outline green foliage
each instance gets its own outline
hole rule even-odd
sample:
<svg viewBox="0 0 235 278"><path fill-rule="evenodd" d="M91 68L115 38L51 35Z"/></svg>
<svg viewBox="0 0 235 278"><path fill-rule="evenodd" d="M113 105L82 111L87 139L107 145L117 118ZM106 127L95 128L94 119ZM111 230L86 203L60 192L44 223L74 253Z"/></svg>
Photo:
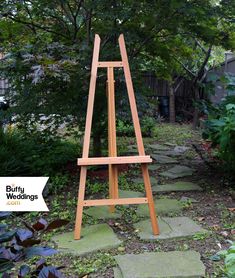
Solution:
<svg viewBox="0 0 235 278"><path fill-rule="evenodd" d="M203 240L209 237L209 233L203 232L197 232L193 237L194 240L198 241L199 240Z"/></svg>
<svg viewBox="0 0 235 278"><path fill-rule="evenodd" d="M146 117L140 118L140 122L142 134L145 137L155 137L157 133L157 131L156 127L157 123L155 119L154 118L149 116L144 116ZM117 132L118 136L122 136L133 137L135 136L134 129L132 122L119 120L117 122Z"/></svg>
<svg viewBox="0 0 235 278"><path fill-rule="evenodd" d="M55 195L59 192L67 185L69 180L69 176L67 174L63 174L59 173L51 177L50 178L48 186L49 191L53 193Z"/></svg>
<svg viewBox="0 0 235 278"><path fill-rule="evenodd" d="M95 255L96 256L85 258L78 258L75 260L73 260L71 265L74 270L75 273L80 275L79 276L79 277L83 277L84 274L85 276L90 273L100 271L98 270L103 270L110 267L115 266L115 264L116 264L114 259L113 256L107 253L100 252Z"/></svg>
<svg viewBox="0 0 235 278"><path fill-rule="evenodd" d="M119 119L118 121L117 119L117 125L116 129L118 137L119 136L124 136L133 137L134 135L134 129L133 124L131 124L127 122L125 122Z"/></svg>
<svg viewBox="0 0 235 278"><path fill-rule="evenodd" d="M9 129L5 132L0 129L0 160L1 164L0 173L1 176L21 176L28 175L26 176L35 175L53 175L58 172L70 161L75 161L79 155L80 147L76 144L58 139L47 141L47 142L38 135L27 136L23 133L16 129Z"/></svg>
<svg viewBox="0 0 235 278"><path fill-rule="evenodd" d="M204 138L208 139L212 141L212 147L218 147L218 154L221 159L225 162L225 167L229 170L235 170L235 97L230 97L224 101L220 106L210 112L209 113L208 120L206 121L204 133L203 134Z"/></svg>
<svg viewBox="0 0 235 278"><path fill-rule="evenodd" d="M127 175L125 174L120 174L118 178L119 185L120 189L125 190L132 190L137 191L144 192L144 183L133 183L132 181L128 180Z"/></svg>
<svg viewBox="0 0 235 278"><path fill-rule="evenodd" d="M224 268L224 274L226 274L226 277L231 278L235 277L235 243L233 242L231 246L226 250L219 251L215 256L219 257L217 258L219 259L223 258L224 260L225 267Z"/></svg>
<svg viewBox="0 0 235 278"><path fill-rule="evenodd" d="M88 180L86 186L86 191L88 194L92 194L103 193L107 192L108 187L107 182L103 182L91 181Z"/></svg>
<svg viewBox="0 0 235 278"><path fill-rule="evenodd" d="M102 39L102 53L100 59L105 60L120 59L117 44L118 35L124 32L133 74L136 94L143 95L145 91L141 76L143 71L157 72L158 76L171 81L176 74L183 74L187 67L187 78L198 80L203 76L205 53L212 46L221 46L227 49L233 49L235 45L234 24L233 16L235 8L234 1L230 0L216 2L208 0L188 1L183 0L139 1L114 1L110 9L110 1L76 1L72 0L58 1L37 0L33 1L3 0L0 4L0 28L1 52L7 54L0 64L0 74L9 80L12 88L8 93L8 98L12 104L9 113L17 115L17 119L25 128L42 120L42 114L47 118L43 120L47 126L45 132L54 132L60 124L65 122L70 126L78 125L83 128L84 124L90 73L90 65L94 33L99 33ZM97 88L94 122L94 135L101 133L104 138L106 121L105 112L106 107L105 86L106 74L100 73ZM121 101L117 103L117 110L123 110L123 95L124 82L123 75L116 76L116 88L119 92ZM138 107L143 107L141 101Z"/></svg>
<svg viewBox="0 0 235 278"><path fill-rule="evenodd" d="M161 141L175 144L180 145L185 145L186 142L194 136L197 136L197 132L193 131L188 125L182 125L162 124L158 124L156 127L156 139L159 141Z"/></svg>
<svg viewBox="0 0 235 278"><path fill-rule="evenodd" d="M152 117L146 116L141 119L141 129L143 136L150 137L155 137L157 134L157 129L156 125L157 125L156 119L155 119Z"/></svg>

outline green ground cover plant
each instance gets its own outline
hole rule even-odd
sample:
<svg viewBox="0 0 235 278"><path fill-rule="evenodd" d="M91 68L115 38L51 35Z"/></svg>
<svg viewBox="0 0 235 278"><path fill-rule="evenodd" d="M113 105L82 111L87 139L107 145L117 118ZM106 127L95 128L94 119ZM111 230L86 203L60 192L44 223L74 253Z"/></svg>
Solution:
<svg viewBox="0 0 235 278"><path fill-rule="evenodd" d="M40 134L34 134L30 136L27 136L22 132L16 129L9 129L6 131L0 130L0 161L1 165L0 172L0 176L21 176L54 175L63 169L66 164L71 161L76 161L76 159L80 154L80 146L72 142L59 139L51 139L47 141L40 137Z"/></svg>

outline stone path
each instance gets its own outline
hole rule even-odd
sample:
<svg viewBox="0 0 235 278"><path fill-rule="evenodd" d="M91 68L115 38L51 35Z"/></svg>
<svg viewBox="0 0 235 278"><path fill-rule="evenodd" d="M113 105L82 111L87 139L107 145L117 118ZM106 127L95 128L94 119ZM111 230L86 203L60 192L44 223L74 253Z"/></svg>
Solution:
<svg viewBox="0 0 235 278"><path fill-rule="evenodd" d="M207 231L197 224L194 221L187 217L167 217L163 218L159 218L159 225L160 233L157 237L152 234L152 229L150 220L149 219L141 221L135 224L134 225L135 228L141 240L157 240L166 239L183 238L195 235L197 233L207 233Z"/></svg>
<svg viewBox="0 0 235 278"><path fill-rule="evenodd" d="M177 165L170 169L159 174L161 175L161 176L173 179L189 176L191 176L193 174L194 170L190 168L191 167Z"/></svg>
<svg viewBox="0 0 235 278"><path fill-rule="evenodd" d="M192 250L190 251L150 252L135 254L126 254L115 256L114 257L118 266L114 268L114 278L169 278L173 277L178 278L193 278L205 276L205 267L200 259L200 254ZM202 234L208 232L190 218L183 216L183 201L197 202L195 200L184 196L180 199L162 198L157 197L154 201L158 218L160 233L157 237L153 235L149 215L149 210L147 205L140 205L136 206L136 213L138 222L130 224L132 231L129 238L134 237L142 242L148 242L168 240L176 240L191 237L198 233ZM159 185L154 171L162 177L172 180L179 178L192 176L195 173L193 169L180 164L180 160L183 155L188 149L188 147L171 144L167 144L161 145L156 143L148 146L147 148L155 161L149 167L153 193L172 192L202 191L201 187L193 182L183 181L171 182ZM121 244L125 246L125 240L123 243L117 236L113 229L107 224L102 223L95 225L87 226L82 229L82 239L76 242L73 238L73 232L70 232L54 236L53 240L57 243L59 250L78 255L84 255L90 253L94 253L100 250L115 249ZM100 207L85 208L84 213L101 222L106 222L110 219L122 219L123 215L120 209L114 213L110 213L108 207ZM121 198L141 197L145 195L141 192L126 190L120 190L119 194ZM128 153L138 154L137 150L135 146L128 146ZM131 180L132 183L143 183L143 178L140 176ZM162 166L168 169L159 173Z"/></svg>
<svg viewBox="0 0 235 278"><path fill-rule="evenodd" d="M96 224L98 225L87 226L82 229L82 236L80 240L74 240L74 232L69 232L54 236L52 240L56 242L59 250L67 253L71 253L77 255L83 255L100 250L113 248L119 246L122 242L118 238L110 227L106 224Z"/></svg>
<svg viewBox="0 0 235 278"><path fill-rule="evenodd" d="M156 160L157 163L164 164L175 164L179 162L175 159L171 157L165 155L153 154L150 156L155 160Z"/></svg>
<svg viewBox="0 0 235 278"><path fill-rule="evenodd" d="M177 182L170 184L156 185L152 186L152 191L155 192L169 192L186 191L202 191L202 188L198 185L194 183L190 182L186 182L180 181L181 182Z"/></svg>
<svg viewBox="0 0 235 278"><path fill-rule="evenodd" d="M172 277L177 278L192 278L201 277L205 275L205 268L203 264L200 259L200 254L194 251L187 251L183 252L177 251L171 252L165 252L145 253L136 255L134 254L119 255L114 257L119 267L114 271L115 275L114 278L168 278Z"/></svg>
<svg viewBox="0 0 235 278"><path fill-rule="evenodd" d="M162 199L155 199L155 204L156 214L159 215L167 215L173 213L175 214L183 209L183 203L175 199L171 199L166 198ZM149 217L149 212L148 205L138 205L136 212L138 216L145 217Z"/></svg>

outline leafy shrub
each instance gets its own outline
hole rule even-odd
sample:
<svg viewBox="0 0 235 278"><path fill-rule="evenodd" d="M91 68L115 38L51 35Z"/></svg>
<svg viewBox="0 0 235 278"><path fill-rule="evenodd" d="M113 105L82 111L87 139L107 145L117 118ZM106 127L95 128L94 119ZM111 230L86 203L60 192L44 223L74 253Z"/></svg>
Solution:
<svg viewBox="0 0 235 278"><path fill-rule="evenodd" d="M148 137L152 137L156 136L157 131L156 126L156 120L152 117L146 116L140 119L140 120L142 135ZM117 122L117 134L120 136L124 136L131 137L135 136L134 127L132 122L124 121L123 121L119 119Z"/></svg>
<svg viewBox="0 0 235 278"><path fill-rule="evenodd" d="M116 126L117 135L120 136L124 136L133 137L135 133L134 132L134 127L132 123L128 123L127 121L123 121L119 119L117 122L117 128Z"/></svg>
<svg viewBox="0 0 235 278"><path fill-rule="evenodd" d="M224 161L227 169L231 170L235 170L235 103L229 103L227 98L217 109L213 109L209 114L208 119L205 124L205 129L203 135L203 137L212 141L212 147L218 147L218 154L220 158ZM229 97L230 101L233 100Z"/></svg>
<svg viewBox="0 0 235 278"><path fill-rule="evenodd" d="M228 277L235 277L235 243L232 244L232 245L227 251L225 255L225 273L226 273Z"/></svg>
<svg viewBox="0 0 235 278"><path fill-rule="evenodd" d="M26 227L26 229L19 228L14 230L7 231L7 224L0 224L0 243L3 244L0 249L0 273L6 272L14 267L15 263L23 260L28 259L34 256L50 256L56 254L58 251L50 247L40 246L34 246L41 242L41 235L50 231L68 224L69 221L61 219L57 219L49 223L44 219L42 218L32 225L32 226L27 223L23 221L23 223ZM35 273L41 273L42 277L50 277L49 272L53 273L55 275L52 277L63 277L59 273L58 268L50 266L51 267L47 267L44 260L39 262L35 271ZM20 269L18 277L24 277L30 273L30 267L26 265L22 265ZM3 220L13 215L9 212L0 212L0 220ZM6 273L5 277L8 277Z"/></svg>
<svg viewBox="0 0 235 278"><path fill-rule="evenodd" d="M1 165L0 172L0 176L10 176L51 175L58 172L69 161L75 161L79 154L80 150L79 146L73 143L59 139L47 141L41 139L39 135L34 135L30 137L26 136L18 130L14 129L12 130L8 130L4 132L0 129L0 161Z"/></svg>
<svg viewBox="0 0 235 278"><path fill-rule="evenodd" d="M212 257L214 261L218 261L219 260L224 259L224 262L225 266L223 271L226 276L226 277L231 278L235 277L235 242L233 242L231 246L226 250L222 250L218 252L214 255Z"/></svg>
<svg viewBox="0 0 235 278"><path fill-rule="evenodd" d="M148 137L155 137L157 135L156 120L152 117L146 116L145 118L144 116L142 120L141 118L141 125L142 135Z"/></svg>

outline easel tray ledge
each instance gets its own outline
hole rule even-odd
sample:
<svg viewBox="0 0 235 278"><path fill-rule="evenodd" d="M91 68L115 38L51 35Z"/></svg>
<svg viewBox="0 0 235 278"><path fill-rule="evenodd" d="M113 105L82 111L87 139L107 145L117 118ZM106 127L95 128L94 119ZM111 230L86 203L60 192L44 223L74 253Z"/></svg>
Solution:
<svg viewBox="0 0 235 278"><path fill-rule="evenodd" d="M143 156L128 156L110 157L99 157L83 158L79 158L77 161L78 166L82 166L99 165L104 165L109 164L107 165L118 164L139 163L151 163L152 161L151 157L149 155L145 155Z"/></svg>

